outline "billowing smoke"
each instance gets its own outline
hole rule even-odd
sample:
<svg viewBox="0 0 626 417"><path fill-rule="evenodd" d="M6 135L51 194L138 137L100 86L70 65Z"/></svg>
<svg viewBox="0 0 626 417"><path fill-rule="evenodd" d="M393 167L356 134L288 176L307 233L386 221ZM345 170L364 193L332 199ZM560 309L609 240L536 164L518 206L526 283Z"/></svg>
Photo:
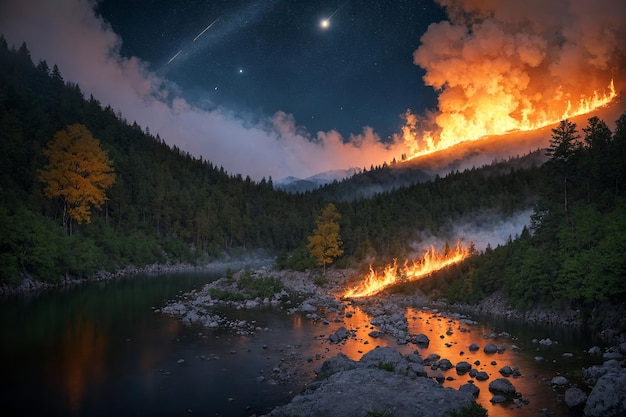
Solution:
<svg viewBox="0 0 626 417"><path fill-rule="evenodd" d="M623 75L625 55L626 25L626 3L607 0L436 0L447 12L450 20L431 24L421 39L421 45L414 53L414 62L426 71L424 82L440 92L438 99L438 113L434 116L435 130L430 126L421 126L417 117L408 113L405 140L414 141L411 145L414 151L429 146L443 148L455 143L513 130L526 130L559 120L571 114L582 102L610 94L611 81Z"/></svg>

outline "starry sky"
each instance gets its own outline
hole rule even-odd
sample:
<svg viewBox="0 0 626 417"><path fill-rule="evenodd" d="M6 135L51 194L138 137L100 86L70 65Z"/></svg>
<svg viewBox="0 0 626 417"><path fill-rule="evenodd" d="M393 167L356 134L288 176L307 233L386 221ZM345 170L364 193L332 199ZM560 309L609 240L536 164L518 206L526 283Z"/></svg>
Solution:
<svg viewBox="0 0 626 417"><path fill-rule="evenodd" d="M626 80L626 3L607 0L317 0L0 0L0 33L16 48L26 41L34 63L45 59L50 67L56 63L66 81L78 84L87 97L92 96L171 145L235 174L277 180L290 176L304 178L324 171L366 168L429 149L445 149L455 143L557 122L576 103L607 94L614 82L618 94Z"/></svg>
<svg viewBox="0 0 626 417"><path fill-rule="evenodd" d="M150 69L177 85L188 100L210 110L222 106L251 122L270 117L279 110L293 115L298 124L310 132L336 130L344 137L361 132L364 126L371 126L383 139L397 132L403 123L400 117L408 108L420 110L437 105L434 90L422 83L423 70L413 63L412 55L429 23L445 19L444 11L431 0L310 1L292 0L188 0L172 2L167 0L102 0L96 9L123 41L120 53L124 56L136 56L147 62ZM329 18L327 28L320 23Z"/></svg>

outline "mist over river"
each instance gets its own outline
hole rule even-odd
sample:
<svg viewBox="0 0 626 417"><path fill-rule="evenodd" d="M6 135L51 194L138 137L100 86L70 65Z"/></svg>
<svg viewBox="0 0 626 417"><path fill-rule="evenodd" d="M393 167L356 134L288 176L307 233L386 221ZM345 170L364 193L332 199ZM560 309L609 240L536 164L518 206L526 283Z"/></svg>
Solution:
<svg viewBox="0 0 626 417"><path fill-rule="evenodd" d="M473 317L479 324L465 324L432 311L406 309L410 332L427 334L431 341L430 346L400 345L389 335L373 338L368 334L377 328L370 323L371 318L355 305L348 305L345 311L351 315L322 311L328 324L297 314L289 314L276 307L259 307L249 310L221 309L219 314L253 323L256 329L251 335L237 335L232 331L183 325L178 319L157 312L169 301L218 278L225 273L225 268L208 271L138 276L10 297L0 301L0 323L2 334L0 354L4 376L1 380L0 393L3 416L188 416L242 416L261 415L290 400L315 376L314 369L339 351L356 360L375 346L391 346L406 354L417 350L423 358L434 352L454 363L463 360L473 363L480 361L476 368L490 374L490 380L475 382L482 390L477 400L494 416L541 416L546 408L552 416L577 416L562 405L563 390L549 386L555 375L563 375L582 388L581 368L602 362L584 351L600 343L584 330L534 325ZM519 368L522 376L510 380L530 403L521 407L491 404L488 383L501 375L497 372L504 364ZM334 345L327 338L341 326L354 331L356 336ZM457 387L471 379L466 375L457 375L454 369L444 373L446 386ZM487 355L481 349L489 342L506 347L503 353ZM558 342L543 348L532 339L546 339ZM471 342L482 348L475 352L467 350ZM545 358L540 362L535 360L536 355Z"/></svg>

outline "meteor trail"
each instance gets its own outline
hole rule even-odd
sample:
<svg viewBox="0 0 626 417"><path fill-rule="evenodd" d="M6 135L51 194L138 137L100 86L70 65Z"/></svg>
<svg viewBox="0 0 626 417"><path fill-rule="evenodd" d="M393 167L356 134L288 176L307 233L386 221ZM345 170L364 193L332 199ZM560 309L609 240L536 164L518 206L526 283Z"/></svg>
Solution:
<svg viewBox="0 0 626 417"><path fill-rule="evenodd" d="M326 18L321 20L320 25L323 29L327 29L330 25L330 22L331 20L347 2L346 2L341 5L331 14Z"/></svg>
<svg viewBox="0 0 626 417"><path fill-rule="evenodd" d="M174 56L167 61L167 65L168 64L175 60L182 52L182 50L179 50Z"/></svg>
<svg viewBox="0 0 626 417"><path fill-rule="evenodd" d="M194 42L199 38L209 29L220 19L216 19L210 24L194 38L193 41Z"/></svg>

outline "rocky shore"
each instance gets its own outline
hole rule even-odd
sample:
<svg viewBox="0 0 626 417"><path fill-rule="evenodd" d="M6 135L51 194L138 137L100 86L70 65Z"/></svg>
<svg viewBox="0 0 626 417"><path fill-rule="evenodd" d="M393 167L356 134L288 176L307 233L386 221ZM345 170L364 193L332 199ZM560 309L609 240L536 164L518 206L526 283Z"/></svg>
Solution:
<svg viewBox="0 0 626 417"><path fill-rule="evenodd" d="M369 337L375 338L384 335L394 338L398 346L427 346L431 341L428 335L410 333L406 312L407 308L422 309L432 314L432 320L455 322L455 327L448 330L449 334L470 331L466 326L477 324L464 312L504 314L507 318L579 326L583 323L573 314L565 315L546 310L523 314L512 311L501 295L497 294L477 306L448 306L444 303L432 303L421 294L384 294L364 300L341 300L342 289L357 272L349 270L330 270L318 284L309 272L277 271L267 267L252 271L241 271L231 277L224 277L169 303L160 312L180 318L186 324L197 324L211 328L229 328L240 334L252 335L261 330L252 323L231 320L214 312L214 307L227 305L237 309L247 309L270 305L291 314L300 314L323 325L349 317L356 306L371 317ZM480 391L477 382L488 380L491 403L511 403L523 408L529 402L509 379L521 376L518 368L506 365L497 370L502 378L497 378L467 361L454 362L435 354L422 358L417 350L403 356L397 349L387 347L369 350L358 360L353 360L340 353L316 368L317 377L310 381L301 381L306 388L288 404L277 408L267 416L316 415L341 416L345 415L364 416L445 415L471 404ZM591 347L588 355L599 355L603 363L583 370L586 386L580 386L559 375L546 382L569 408L589 417L626 415L626 370L623 365L626 343L605 348ZM216 294L231 294L242 288L237 284L244 276L254 281L270 276L280 281L282 289L268 296L234 300L215 298ZM357 337L355 330L342 326L327 336L327 343L340 344ZM506 348L500 343L488 343L483 346L467 346L468 350L480 349L489 354L498 354ZM469 377L468 382L455 389L444 387L444 381L457 379L453 375ZM284 360L284 368L296 368L306 358ZM508 338L507 334L483 335L483 338ZM547 338L536 341L541 347L553 342ZM454 308L457 312L442 313L439 309ZM550 415L546 408L543 415Z"/></svg>

